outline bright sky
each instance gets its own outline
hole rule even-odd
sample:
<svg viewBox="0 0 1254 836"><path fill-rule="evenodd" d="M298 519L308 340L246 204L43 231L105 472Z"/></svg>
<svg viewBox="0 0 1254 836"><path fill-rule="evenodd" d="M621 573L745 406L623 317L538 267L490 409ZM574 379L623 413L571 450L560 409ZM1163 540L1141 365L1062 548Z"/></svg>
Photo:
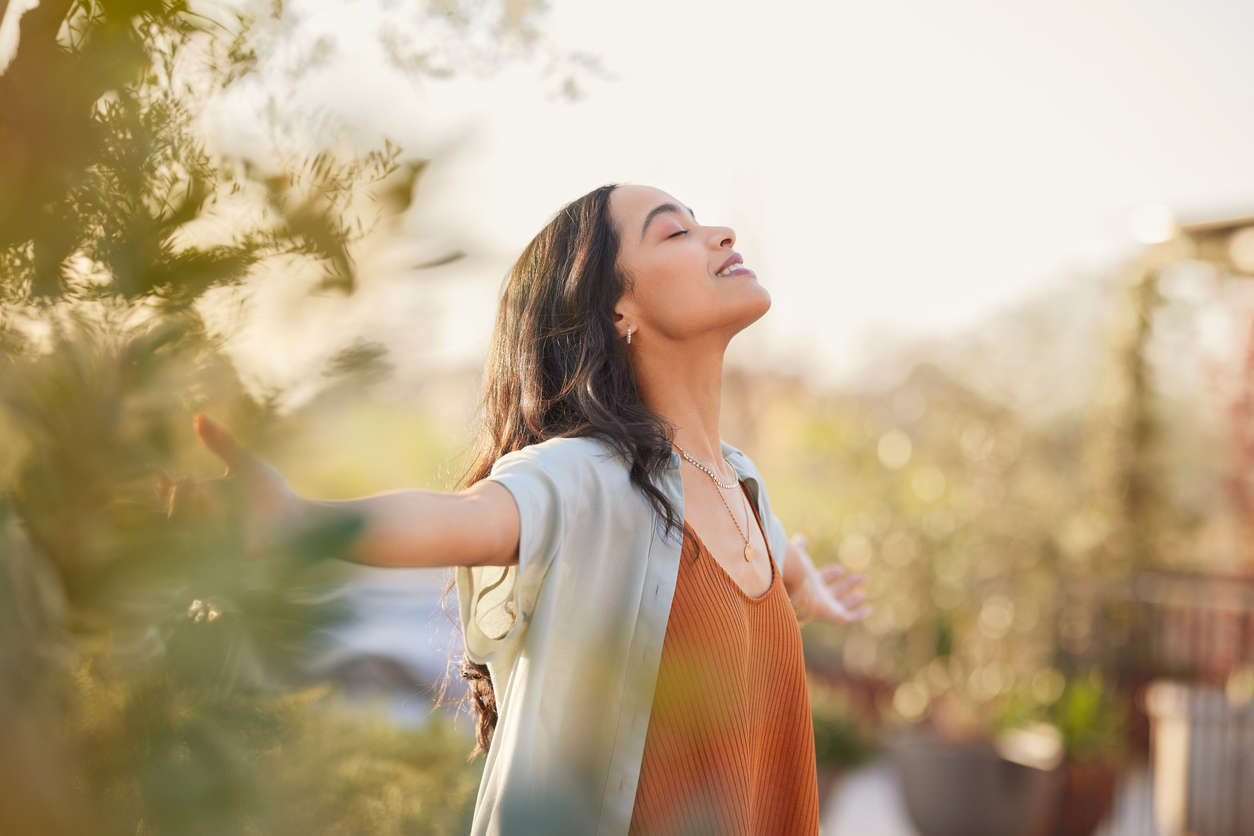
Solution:
<svg viewBox="0 0 1254 836"><path fill-rule="evenodd" d="M353 303L300 299L301 289L275 287L258 297L256 330L242 342L273 355L258 366L275 379L299 379L337 333L384 339L398 358L421 364L482 361L503 273L529 239L563 203L606 181L659 185L694 208L700 220L734 226L739 250L773 294L772 310L731 344L730 361L801 367L830 382L851 375L885 340L970 327L997 307L1036 293L1066 273L1108 263L1130 248L1127 214L1142 204L1164 204L1189 216L1247 211L1254 201L1254 103L1247 81L1254 76L1254 4L1209 0L1189 3L1095 0L1055 2L841 3L642 0L630 3L551 0L542 27L556 48L596 54L615 79L586 76L587 96L575 103L555 99L532 71L446 82L402 80L380 55L377 32L384 0L323 4L304 0L304 30L332 32L340 44L337 64L285 104L297 108L325 107L367 132L379 128L417 151L449 148L427 174L413 222L416 244L473 246L484 255L433 273L433 282L382 269ZM243 89L216 114L224 142L246 142L255 101Z"/></svg>
<svg viewBox="0 0 1254 836"><path fill-rule="evenodd" d="M654 2L607 4L569 1L554 3L551 20L556 38L597 52L623 77L578 106L531 116L522 92L490 117L493 143L480 162L501 176L475 208L508 241L521 245L550 208L597 181L622 179L657 184L694 206L700 219L729 222L741 235L737 246L773 293L773 310L757 325L769 357L780 351L810 357L835 375L858 366L879 337L964 327L1001 303L1015 300L1072 267L1099 263L1129 246L1126 217L1132 207L1153 202L1202 213L1247 206L1254 195L1254 101L1247 84L1254 75L1254 6L1247 4L953 2L945 4Z"/></svg>

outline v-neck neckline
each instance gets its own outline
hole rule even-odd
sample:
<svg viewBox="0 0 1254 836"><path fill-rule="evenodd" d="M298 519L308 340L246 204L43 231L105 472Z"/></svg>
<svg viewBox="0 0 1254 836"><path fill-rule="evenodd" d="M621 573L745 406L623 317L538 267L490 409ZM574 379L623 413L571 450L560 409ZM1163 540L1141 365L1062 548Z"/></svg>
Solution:
<svg viewBox="0 0 1254 836"><path fill-rule="evenodd" d="M777 567L771 552L768 539L759 519L747 486L738 478L738 484L748 500L752 518L757 526L765 544L771 570L769 583L765 591L756 597L751 595L736 581L708 547L698 533L685 519L683 524L692 534L697 541L701 550L705 551L711 561L724 576L739 592L744 600L750 603L759 603L768 597L776 584L777 572Z"/></svg>

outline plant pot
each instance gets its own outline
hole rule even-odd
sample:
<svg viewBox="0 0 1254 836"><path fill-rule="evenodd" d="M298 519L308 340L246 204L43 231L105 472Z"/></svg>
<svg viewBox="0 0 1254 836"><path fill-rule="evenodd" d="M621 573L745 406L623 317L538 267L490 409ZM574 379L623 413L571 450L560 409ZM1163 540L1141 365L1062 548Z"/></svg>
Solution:
<svg viewBox="0 0 1254 836"><path fill-rule="evenodd" d="M1063 765L1063 785L1052 836L1089 836L1108 814L1112 806L1120 769L1114 764L1100 761L1080 762L1068 760Z"/></svg>
<svg viewBox="0 0 1254 836"><path fill-rule="evenodd" d="M890 746L890 758L899 776L907 813L921 836L1044 836L1053 820L1053 811L1062 786L1061 769L1043 770L1008 761L1000 756L991 741L984 739L956 742L946 741L929 732L913 731L902 734Z"/></svg>

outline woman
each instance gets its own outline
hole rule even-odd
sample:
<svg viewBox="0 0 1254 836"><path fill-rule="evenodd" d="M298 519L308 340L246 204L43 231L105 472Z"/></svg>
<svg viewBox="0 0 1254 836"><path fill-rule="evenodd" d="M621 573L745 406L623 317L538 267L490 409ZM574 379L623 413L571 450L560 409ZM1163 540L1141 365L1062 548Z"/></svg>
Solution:
<svg viewBox="0 0 1254 836"><path fill-rule="evenodd" d="M477 748L487 752L472 833L818 832L818 809L813 738L797 618L854 621L869 612L854 576L835 566L816 570L799 535L789 542L752 461L718 433L723 352L733 336L768 311L771 296L735 252L731 228L699 225L691 210L660 189L607 184L566 205L528 245L508 275L485 370L482 432L477 454L457 493L408 490L332 502L296 497L275 470L238 447L224 429L197 415L197 431L252 497L248 542L255 547L325 514L359 514L365 525L346 558L380 567L453 566L466 649L464 669L479 716Z"/></svg>

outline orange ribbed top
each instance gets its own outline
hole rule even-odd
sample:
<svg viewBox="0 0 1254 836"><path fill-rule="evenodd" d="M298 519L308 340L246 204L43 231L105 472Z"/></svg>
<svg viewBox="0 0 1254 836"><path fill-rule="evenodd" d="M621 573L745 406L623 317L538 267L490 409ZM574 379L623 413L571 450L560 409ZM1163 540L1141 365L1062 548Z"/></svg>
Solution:
<svg viewBox="0 0 1254 836"><path fill-rule="evenodd" d="M814 735L799 627L778 568L768 548L772 583L761 597L752 598L739 587L685 522L684 526L694 539L685 538L672 606L669 615L630 829L631 833L818 834L819 816ZM749 504L762 527L751 496Z"/></svg>

